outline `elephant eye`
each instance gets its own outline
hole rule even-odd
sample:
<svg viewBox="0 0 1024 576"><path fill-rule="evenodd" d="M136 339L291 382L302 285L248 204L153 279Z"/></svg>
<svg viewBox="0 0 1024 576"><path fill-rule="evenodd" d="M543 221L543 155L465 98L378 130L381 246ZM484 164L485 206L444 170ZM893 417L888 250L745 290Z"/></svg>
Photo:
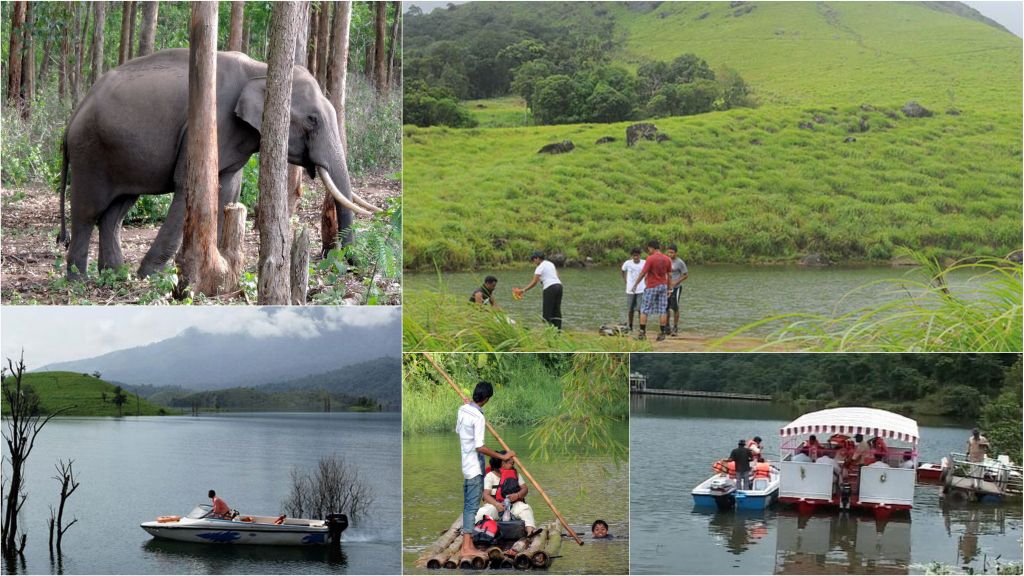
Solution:
<svg viewBox="0 0 1024 576"><path fill-rule="evenodd" d="M317 116L312 114L311 114L307 116L307 123L311 128L315 128L318 125L319 121Z"/></svg>

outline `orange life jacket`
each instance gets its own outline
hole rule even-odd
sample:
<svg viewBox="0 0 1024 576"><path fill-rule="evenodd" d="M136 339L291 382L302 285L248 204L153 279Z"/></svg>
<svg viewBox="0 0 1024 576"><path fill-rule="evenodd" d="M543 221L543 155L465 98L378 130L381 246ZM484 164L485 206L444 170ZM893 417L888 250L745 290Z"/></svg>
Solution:
<svg viewBox="0 0 1024 576"><path fill-rule="evenodd" d="M727 461L727 473L729 478L736 478L736 463L733 461Z"/></svg>
<svg viewBox="0 0 1024 576"><path fill-rule="evenodd" d="M762 478L766 479L770 478L770 465L765 462L758 462L754 468L754 473L753 478L755 479Z"/></svg>
<svg viewBox="0 0 1024 576"><path fill-rule="evenodd" d="M712 467L713 472L717 474L726 474L728 470L727 463L723 460L719 460L714 463Z"/></svg>
<svg viewBox="0 0 1024 576"><path fill-rule="evenodd" d="M880 437L876 437L874 440L875 452L880 454L887 455L888 448L884 440Z"/></svg>
<svg viewBox="0 0 1024 576"><path fill-rule="evenodd" d="M499 502L502 502L505 497L502 493L502 486L506 487L511 486L511 483L506 484L507 481L514 480L515 486L519 486L518 477L518 473L516 469L505 469L503 468L499 470L500 472L500 476L494 498ZM518 489L514 491L518 493Z"/></svg>

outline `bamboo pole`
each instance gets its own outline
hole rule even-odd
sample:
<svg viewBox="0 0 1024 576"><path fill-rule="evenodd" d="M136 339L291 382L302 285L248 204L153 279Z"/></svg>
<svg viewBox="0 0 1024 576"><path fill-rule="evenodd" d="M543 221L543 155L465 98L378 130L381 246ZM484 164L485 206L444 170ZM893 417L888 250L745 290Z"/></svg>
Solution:
<svg viewBox="0 0 1024 576"><path fill-rule="evenodd" d="M444 569L457 569L459 566L459 562L461 558L461 542L459 542L459 546L454 549L449 555L443 564Z"/></svg>
<svg viewBox="0 0 1024 576"><path fill-rule="evenodd" d="M550 567L554 557L558 555L561 545L561 534L560 530L555 530L550 533L544 551L547 556L545 563L545 567Z"/></svg>
<svg viewBox="0 0 1024 576"><path fill-rule="evenodd" d="M443 532L439 538L424 551L416 562L416 567L424 567L432 557L445 550L456 537L462 525L462 516L460 515L451 525L447 530Z"/></svg>
<svg viewBox="0 0 1024 576"><path fill-rule="evenodd" d="M461 538L457 536L446 549L429 559L426 565L428 569L439 569L443 567L450 568L455 568L454 562L450 567L447 564L450 557L458 552L462 545Z"/></svg>
<svg viewBox="0 0 1024 576"><path fill-rule="evenodd" d="M533 558L539 552L546 541L550 526L545 526L545 530L540 534L534 537L530 542L526 549L516 556L515 561L515 568L523 570L529 569L535 565Z"/></svg>
<svg viewBox="0 0 1024 576"><path fill-rule="evenodd" d="M512 460L516 466L537 490L559 521L565 528L570 536L581 546L585 543L580 539L557 509L544 490L532 476L522 463L520 459L516 456ZM470 401L462 391L431 355L425 353L424 355L433 366L460 396L466 404ZM487 428L495 439L500 443L504 450L511 451L509 447L499 435L490 423L485 421Z"/></svg>
<svg viewBox="0 0 1024 576"><path fill-rule="evenodd" d="M543 567L548 564L549 560L548 554L545 551L553 537L560 537L560 530L556 521L545 527L544 537L535 549L531 545L531 549L527 551L534 566L537 567Z"/></svg>

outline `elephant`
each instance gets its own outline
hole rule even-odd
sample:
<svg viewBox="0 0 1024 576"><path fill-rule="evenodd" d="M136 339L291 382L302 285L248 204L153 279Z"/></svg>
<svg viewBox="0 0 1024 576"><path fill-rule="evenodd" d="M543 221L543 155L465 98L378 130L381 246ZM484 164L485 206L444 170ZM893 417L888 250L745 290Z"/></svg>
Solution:
<svg viewBox="0 0 1024 576"><path fill-rule="evenodd" d="M65 132L60 190L61 230L57 240L67 247L67 277L75 279L86 272L92 229L99 225L98 269L118 268L124 264L120 238L123 220L141 195L174 194L165 220L137 272L142 278L162 269L178 250L182 240L186 200L185 171L189 68L189 49L169 49L131 60L101 76L72 114ZM288 139L288 163L304 168L311 178L319 176L336 203L340 229L349 229L343 243L351 242L351 224L355 213L365 215L380 210L352 191L335 110L319 88L313 76L303 67L294 65ZM243 167L260 148L262 116L266 90L267 65L238 52L218 52L216 95L219 191L218 239L223 225L223 206L239 200ZM65 193L71 179L70 239L65 216Z"/></svg>

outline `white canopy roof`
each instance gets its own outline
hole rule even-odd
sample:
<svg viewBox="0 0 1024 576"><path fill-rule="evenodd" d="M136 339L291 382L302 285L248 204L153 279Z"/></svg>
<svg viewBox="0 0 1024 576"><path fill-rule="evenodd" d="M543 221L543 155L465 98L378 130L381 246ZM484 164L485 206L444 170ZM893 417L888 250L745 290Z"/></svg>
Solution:
<svg viewBox="0 0 1024 576"><path fill-rule="evenodd" d="M828 409L805 414L780 429L780 435L784 437L808 434L832 434L837 433L850 435L859 434L894 439L916 444L919 437L917 421L884 410L860 407Z"/></svg>

